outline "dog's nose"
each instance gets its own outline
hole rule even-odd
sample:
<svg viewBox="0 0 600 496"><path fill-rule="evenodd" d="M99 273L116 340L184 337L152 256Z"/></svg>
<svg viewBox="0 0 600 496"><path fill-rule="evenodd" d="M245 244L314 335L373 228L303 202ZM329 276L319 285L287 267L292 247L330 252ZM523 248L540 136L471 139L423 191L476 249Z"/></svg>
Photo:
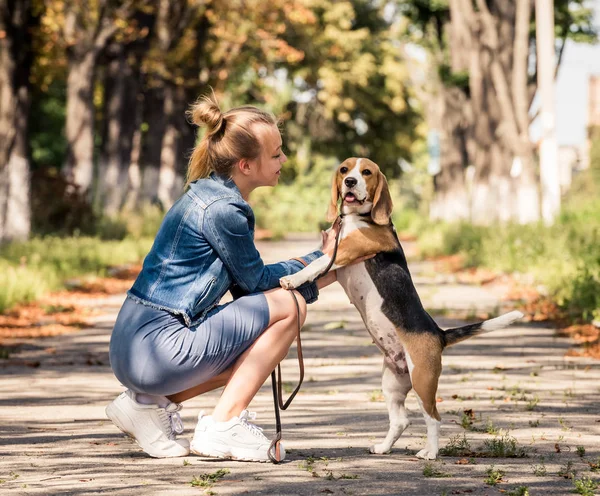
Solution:
<svg viewBox="0 0 600 496"><path fill-rule="evenodd" d="M344 181L346 186L350 188L354 187L357 183L357 179L352 177L346 177Z"/></svg>

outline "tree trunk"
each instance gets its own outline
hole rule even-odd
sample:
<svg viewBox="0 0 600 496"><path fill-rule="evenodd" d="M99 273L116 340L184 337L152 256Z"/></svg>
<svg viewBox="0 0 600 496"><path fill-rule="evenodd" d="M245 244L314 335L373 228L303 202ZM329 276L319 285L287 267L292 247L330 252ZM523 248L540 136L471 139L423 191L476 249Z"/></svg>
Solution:
<svg viewBox="0 0 600 496"><path fill-rule="evenodd" d="M164 103L164 95L163 88L152 87L146 90L143 95L143 121L147 126L141 137L141 149L139 161L139 168L141 177L140 181L141 183L138 198L138 207L146 203L155 204L159 204L157 193L158 189L160 163L163 136L165 131L166 125L163 113Z"/></svg>
<svg viewBox="0 0 600 496"><path fill-rule="evenodd" d="M178 147L180 134L176 122L177 115L179 110L178 99L178 88L171 83L166 83L163 114L166 124L166 128L163 136L162 147L160 158L160 164L159 179L157 193L157 197L164 210L168 210L174 202L174 187L176 183L176 167L178 155Z"/></svg>
<svg viewBox="0 0 600 496"><path fill-rule="evenodd" d="M33 60L33 53L31 49L31 39L33 31L39 22L39 17L32 14L29 0L6 5L0 8L0 31L5 34L0 40L0 242L25 240L29 237L31 226L30 185L27 139L28 120L30 104L30 90L29 75Z"/></svg>
<svg viewBox="0 0 600 496"><path fill-rule="evenodd" d="M79 188L85 192L89 192L92 185L94 169L94 110L93 93L95 69L97 56L95 52L91 50L80 55L73 53L69 58L69 71L67 81L66 134L68 149L65 175Z"/></svg>
<svg viewBox="0 0 600 496"><path fill-rule="evenodd" d="M132 56L128 56L127 51L121 44L116 55L109 63L106 69L105 86L105 96L103 144L99 162L99 193L104 214L111 216L117 214L121 209L125 201L125 197L130 187L129 172L135 130L139 123L137 117L137 108L139 88L139 65Z"/></svg>
<svg viewBox="0 0 600 496"><path fill-rule="evenodd" d="M441 157L441 172L434 177L434 196L430 209L430 215L431 219L450 221L465 220L469 218L469 197L465 181L466 147L463 110L466 100L463 92L457 88L442 88L440 101L441 117L438 121L440 125Z"/></svg>

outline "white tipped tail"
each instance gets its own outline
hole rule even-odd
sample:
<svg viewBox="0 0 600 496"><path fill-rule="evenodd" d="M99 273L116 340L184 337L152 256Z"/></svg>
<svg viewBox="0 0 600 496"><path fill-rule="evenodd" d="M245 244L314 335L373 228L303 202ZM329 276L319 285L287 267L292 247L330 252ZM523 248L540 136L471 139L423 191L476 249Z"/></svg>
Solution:
<svg viewBox="0 0 600 496"><path fill-rule="evenodd" d="M519 311L513 311L508 313L492 319L483 322L481 328L483 332L489 332L501 329L511 324L515 321L524 317L523 313Z"/></svg>
<svg viewBox="0 0 600 496"><path fill-rule="evenodd" d="M477 335L501 329L509 325L524 316L520 311L512 311L499 317L481 322L460 327L446 330L444 334L445 336L446 346L450 346L464 340Z"/></svg>

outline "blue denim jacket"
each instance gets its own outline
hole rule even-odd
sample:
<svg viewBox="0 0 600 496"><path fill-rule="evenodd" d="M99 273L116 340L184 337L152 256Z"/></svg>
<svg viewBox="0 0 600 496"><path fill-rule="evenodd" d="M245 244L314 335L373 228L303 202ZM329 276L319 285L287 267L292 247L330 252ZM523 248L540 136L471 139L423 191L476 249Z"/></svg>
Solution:
<svg viewBox="0 0 600 496"><path fill-rule="evenodd" d="M193 182L188 190L166 214L150 251L144 260L143 267L128 295L135 300L153 307L181 315L188 326L196 325L203 320L208 312L217 305L225 293L230 289L235 296L268 290L279 286L279 278L297 272L304 267L299 261L293 260L267 265L263 263L254 243L254 214L249 204L243 199L239 190L231 179L225 179L213 173L210 177ZM303 285L299 290L308 303L315 301L318 295L316 283ZM317 250L301 258L308 263L323 255L321 251Z"/></svg>

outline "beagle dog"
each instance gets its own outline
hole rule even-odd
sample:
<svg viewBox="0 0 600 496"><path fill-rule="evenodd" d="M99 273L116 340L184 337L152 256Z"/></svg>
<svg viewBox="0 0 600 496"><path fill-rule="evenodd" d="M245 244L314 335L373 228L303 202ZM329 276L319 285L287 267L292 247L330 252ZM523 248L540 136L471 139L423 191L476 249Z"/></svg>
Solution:
<svg viewBox="0 0 600 496"><path fill-rule="evenodd" d="M405 256L390 218L393 206L386 178L375 163L365 158L349 158L340 165L333 179L327 220L332 222L337 218L338 203L341 199L341 223L337 253L331 270L337 270L337 279L344 289L351 302L358 310L369 333L384 356L382 380L382 387L389 415L389 431L383 441L370 447L370 453L388 453L409 424L404 401L411 388L415 391L427 428L426 447L417 453L417 457L430 460L437 458L440 416L436 407L436 394L442 366L442 352L446 347L476 335L506 327L524 315L520 312L514 311L490 320L443 331L424 309L412 281ZM330 264L331 258L326 254L296 273L279 280L282 287L292 289L317 278ZM360 263L348 265L358 257L376 255Z"/></svg>

